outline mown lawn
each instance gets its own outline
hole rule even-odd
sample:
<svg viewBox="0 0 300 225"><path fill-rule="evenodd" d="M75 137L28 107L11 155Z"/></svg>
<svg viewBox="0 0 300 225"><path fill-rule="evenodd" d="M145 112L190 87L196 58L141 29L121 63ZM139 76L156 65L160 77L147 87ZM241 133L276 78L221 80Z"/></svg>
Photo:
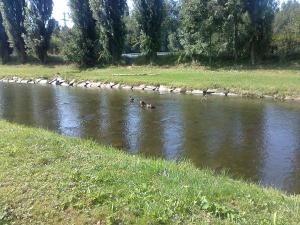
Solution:
<svg viewBox="0 0 300 225"><path fill-rule="evenodd" d="M300 196L292 196L270 189L264 189L255 185L233 180L224 175L217 175L208 170L198 170L188 163L177 164L160 160L143 159L137 156L131 156L111 148L102 146L90 141L65 137L41 129L31 128L0 121L0 224L127 224L299 224L300 218Z"/></svg>
<svg viewBox="0 0 300 225"><path fill-rule="evenodd" d="M162 67L148 66L133 66L127 67L123 66L115 67L110 67L98 69L80 70L71 65L54 65L50 66L30 65L2 65L0 68L0 77L6 77L19 76L23 78L35 78L42 77L53 78L58 72L64 78L68 80L76 79L77 80L112 81L134 85L139 84L156 84L168 85L176 87L185 87L193 89L199 89L212 88L227 89L239 93L246 93L260 95L260 94L281 95L300 95L300 70L295 69L264 69L242 70L224 70L226 69L212 70L204 69L199 67L183 66ZM113 74L137 74L142 73L148 74L145 76L113 76Z"/></svg>

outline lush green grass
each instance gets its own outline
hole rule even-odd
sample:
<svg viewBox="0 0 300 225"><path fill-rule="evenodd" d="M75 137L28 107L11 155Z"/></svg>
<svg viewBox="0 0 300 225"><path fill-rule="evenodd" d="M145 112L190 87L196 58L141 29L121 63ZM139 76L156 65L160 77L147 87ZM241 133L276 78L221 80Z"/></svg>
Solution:
<svg viewBox="0 0 300 225"><path fill-rule="evenodd" d="M289 69L264 69L242 70L228 70L230 69L209 70L198 67L186 66L158 67L151 66L113 67L98 69L80 70L73 66L61 65L46 66L34 65L9 65L7 66L0 66L0 77L10 77L15 75L26 78L35 78L43 76L50 78L54 77L56 73L60 73L63 78L70 80L74 79L79 80L112 81L130 84L157 84L168 85L176 87L185 87L195 89L213 88L226 89L239 93L261 95L259 94L282 95L300 95L300 70L296 67ZM113 76L113 74L131 74L144 73L149 74L146 76Z"/></svg>
<svg viewBox="0 0 300 225"><path fill-rule="evenodd" d="M255 185L233 180L224 175L217 175L208 170L199 170L187 163L177 164L160 160L143 159L137 156L131 156L111 148L102 146L91 141L68 138L43 130L25 127L0 121L0 224L10 223L19 224L155 224L299 224L300 218L300 196L289 196L274 190L261 188Z"/></svg>

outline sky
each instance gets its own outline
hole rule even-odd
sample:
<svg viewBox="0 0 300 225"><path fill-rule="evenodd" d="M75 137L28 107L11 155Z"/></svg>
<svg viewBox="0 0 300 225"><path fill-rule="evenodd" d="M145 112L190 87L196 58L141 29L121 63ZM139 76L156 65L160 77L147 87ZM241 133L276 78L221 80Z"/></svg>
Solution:
<svg viewBox="0 0 300 225"><path fill-rule="evenodd" d="M60 25L64 25L63 19L64 17L64 13L67 13L67 16L70 12L68 5L68 1L70 0L53 0L54 2L54 6L53 15L56 20L59 21ZM72 23L70 18L66 18L69 20L67 23L68 26L72 26ZM131 9L132 7L132 0L128 0L128 4ZM280 4L281 3L287 0L279 0Z"/></svg>

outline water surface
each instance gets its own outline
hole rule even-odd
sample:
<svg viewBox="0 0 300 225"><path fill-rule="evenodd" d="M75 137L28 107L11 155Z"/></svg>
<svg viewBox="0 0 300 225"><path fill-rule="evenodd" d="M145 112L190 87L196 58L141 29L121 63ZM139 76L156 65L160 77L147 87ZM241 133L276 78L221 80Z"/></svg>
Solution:
<svg viewBox="0 0 300 225"><path fill-rule="evenodd" d="M133 92L118 90L103 90L16 84L8 84L0 83L0 117L6 120L37 127L46 128L68 136L87 138L125 150L132 154L141 154L152 157L160 157L170 160L181 160L186 158L190 160L198 167L209 167L217 170L226 169L233 177L241 177L268 186L272 186L293 193L300 193L300 104L249 99L218 97L210 97L203 101L200 96L169 94L161 95L157 93ZM137 102L140 98L155 105L157 109L151 110L146 110L139 107ZM129 102L129 95L133 95L137 100L133 103Z"/></svg>

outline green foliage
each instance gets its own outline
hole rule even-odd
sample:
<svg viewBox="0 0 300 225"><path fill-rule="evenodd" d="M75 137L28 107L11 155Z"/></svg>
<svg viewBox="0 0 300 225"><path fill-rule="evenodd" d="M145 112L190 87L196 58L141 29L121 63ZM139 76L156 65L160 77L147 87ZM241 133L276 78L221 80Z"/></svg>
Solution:
<svg viewBox="0 0 300 225"><path fill-rule="evenodd" d="M134 9L133 12L132 12L124 18L126 26L126 32L125 47L125 51L128 53L133 53L140 52L140 31L138 23L136 19L135 13Z"/></svg>
<svg viewBox="0 0 300 225"><path fill-rule="evenodd" d="M166 14L163 22L162 33L162 43L161 50L164 51L171 51L173 52L178 51L182 49L182 47L180 44L179 34L180 20L180 11L181 1L173 0L166 0Z"/></svg>
<svg viewBox="0 0 300 225"><path fill-rule="evenodd" d="M290 0L284 4L283 2L281 9L276 13L274 25L274 29L273 44L276 49L276 53L279 54L282 59L290 55L300 53L300 3L295 0Z"/></svg>
<svg viewBox="0 0 300 225"><path fill-rule="evenodd" d="M104 59L106 61L114 63L120 61L122 52L123 52L125 39L125 26L124 22L125 10L127 9L127 5L126 0L90 0L91 9L92 9L94 17L97 22L97 26L99 34L99 40L102 52L100 54L100 59Z"/></svg>
<svg viewBox="0 0 300 225"><path fill-rule="evenodd" d="M250 22L248 27L250 48L251 63L254 65L257 59L263 57L268 51L270 46L272 35L272 25L274 18L275 12L277 8L277 0L245 0L245 8L249 16Z"/></svg>
<svg viewBox="0 0 300 225"><path fill-rule="evenodd" d="M22 63L26 61L26 56L27 58L25 43L24 39L25 31L24 23L25 15L25 10L26 4L25 0L1 0L1 9L2 11L9 36L13 44L14 50L15 50L17 54L19 59Z"/></svg>
<svg viewBox="0 0 300 225"><path fill-rule="evenodd" d="M27 9L26 18L25 20L26 34L25 40L28 51L34 53L42 63L45 63L47 59L47 52L49 48L51 36L57 22L51 18L53 7L53 0L29 0L29 5Z"/></svg>
<svg viewBox="0 0 300 225"><path fill-rule="evenodd" d="M135 15L141 31L142 31L141 38L141 48L143 52L146 56L148 60L152 61L157 57L157 53L160 49L161 45L161 41L162 25L164 19L165 13L165 5L163 0L135 0Z"/></svg>
<svg viewBox="0 0 300 225"><path fill-rule="evenodd" d="M65 56L69 61L77 63L81 66L92 66L96 64L98 59L97 57L99 50L97 41L96 26L96 22L93 17L91 9L89 4L89 0L70 0L71 15L74 23L74 27L70 30L66 36L66 41L64 51Z"/></svg>
<svg viewBox="0 0 300 225"><path fill-rule="evenodd" d="M10 48L8 40L8 36L7 36L3 22L3 20L1 12L0 13L0 57L2 64L6 64L4 63L8 62L10 54L12 53L12 49Z"/></svg>

